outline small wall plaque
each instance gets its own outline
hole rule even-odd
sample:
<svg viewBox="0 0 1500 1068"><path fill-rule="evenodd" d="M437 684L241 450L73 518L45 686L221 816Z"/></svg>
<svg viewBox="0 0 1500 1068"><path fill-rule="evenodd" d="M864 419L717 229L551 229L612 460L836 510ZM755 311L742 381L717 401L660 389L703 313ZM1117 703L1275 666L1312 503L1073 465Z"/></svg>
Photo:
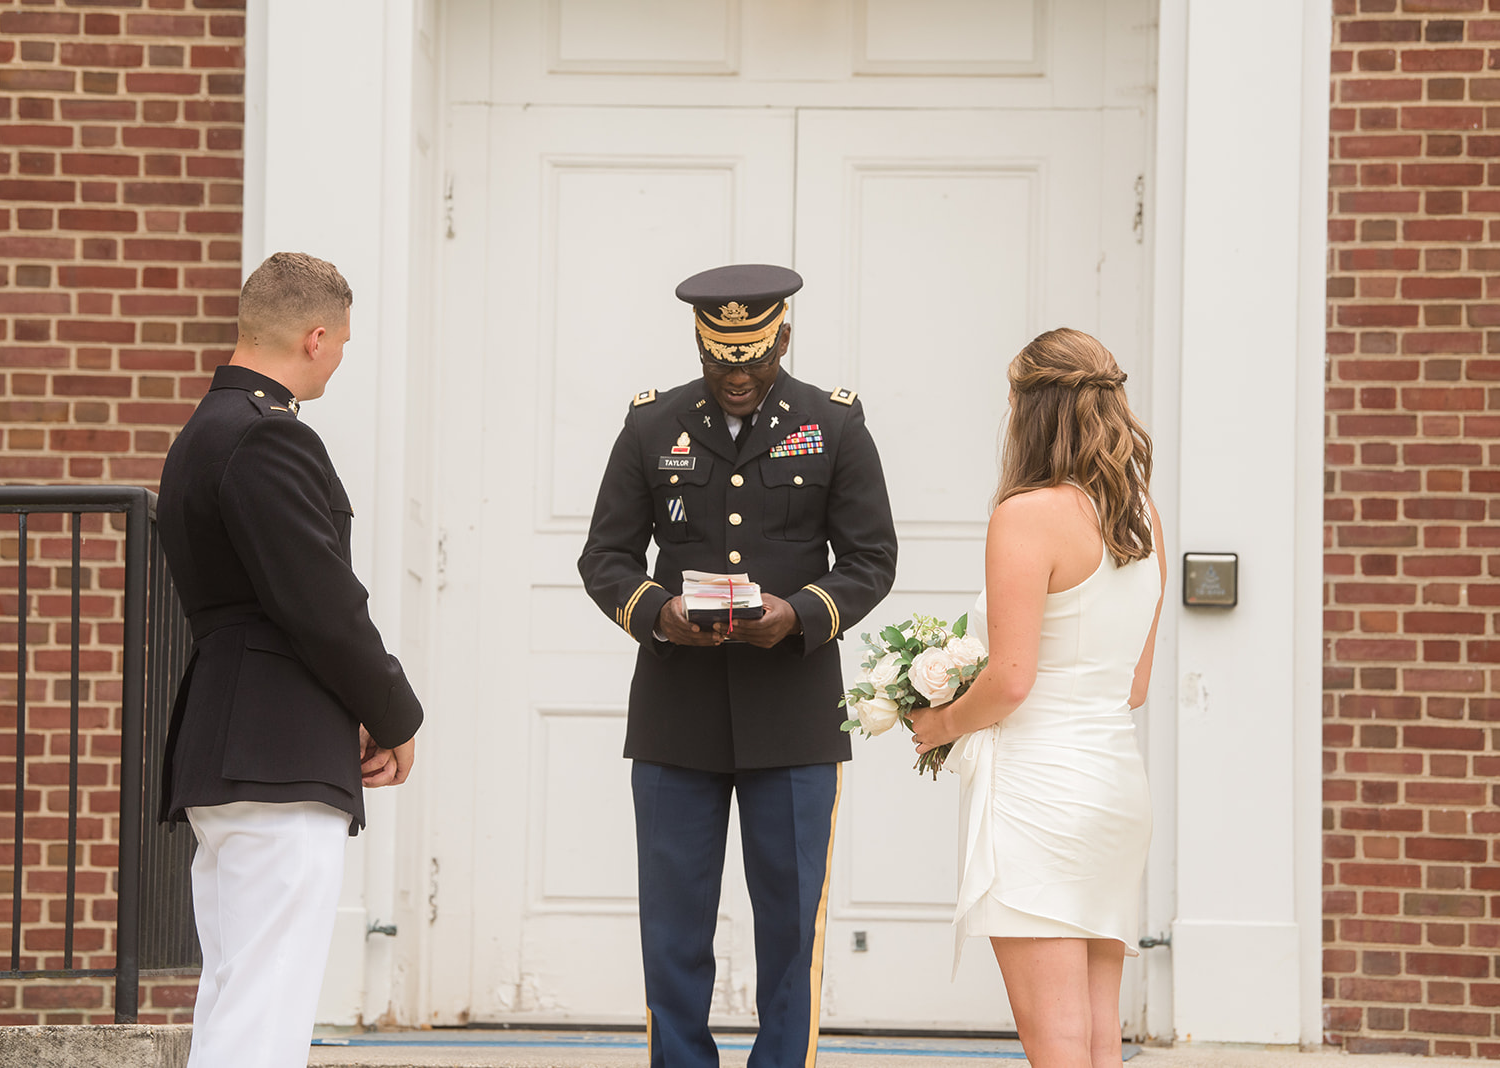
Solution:
<svg viewBox="0 0 1500 1068"><path fill-rule="evenodd" d="M1183 604L1189 606L1233 607L1237 604L1238 583L1237 579L1238 557L1236 553L1185 553L1183 571Z"/></svg>

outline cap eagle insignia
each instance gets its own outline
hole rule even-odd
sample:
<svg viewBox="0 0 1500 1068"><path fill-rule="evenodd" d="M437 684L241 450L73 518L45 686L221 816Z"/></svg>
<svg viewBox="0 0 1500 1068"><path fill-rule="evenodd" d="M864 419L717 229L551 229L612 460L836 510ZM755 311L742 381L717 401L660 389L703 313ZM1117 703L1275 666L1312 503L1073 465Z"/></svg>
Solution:
<svg viewBox="0 0 1500 1068"><path fill-rule="evenodd" d="M732 301L720 307L721 317L727 322L735 323L746 321L749 317L749 310L743 303Z"/></svg>

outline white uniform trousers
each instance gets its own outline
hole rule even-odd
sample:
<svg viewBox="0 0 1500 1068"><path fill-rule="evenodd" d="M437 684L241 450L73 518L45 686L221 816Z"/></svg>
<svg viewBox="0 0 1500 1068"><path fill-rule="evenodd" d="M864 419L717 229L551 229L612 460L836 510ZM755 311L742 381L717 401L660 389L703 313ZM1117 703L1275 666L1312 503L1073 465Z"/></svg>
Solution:
<svg viewBox="0 0 1500 1068"><path fill-rule="evenodd" d="M306 1068L312 1031L341 889L350 815L319 802L268 803L238 802L185 810L198 842L191 874L197 925L204 965L195 1005L188 1068Z"/></svg>

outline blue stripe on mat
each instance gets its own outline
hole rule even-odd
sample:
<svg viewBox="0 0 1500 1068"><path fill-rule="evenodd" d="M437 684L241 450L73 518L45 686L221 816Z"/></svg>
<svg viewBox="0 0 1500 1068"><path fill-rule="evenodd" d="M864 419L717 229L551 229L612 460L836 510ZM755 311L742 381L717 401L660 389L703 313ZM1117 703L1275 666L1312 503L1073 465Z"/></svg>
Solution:
<svg viewBox="0 0 1500 1068"><path fill-rule="evenodd" d="M501 1037L478 1037L496 1032L439 1030L360 1035L346 1038L335 1036L314 1037L311 1045L328 1047L449 1048L550 1048L646 1050L645 1038L635 1034L583 1033L555 1033L543 1038L532 1033ZM1026 1059L1018 1041L1001 1039L925 1039L914 1037L822 1037L819 1050L874 1056L945 1057L959 1059ZM752 1036L724 1036L717 1041L721 1049L740 1051L751 1049ZM1130 1060L1141 1048L1128 1042L1122 1048L1123 1060Z"/></svg>

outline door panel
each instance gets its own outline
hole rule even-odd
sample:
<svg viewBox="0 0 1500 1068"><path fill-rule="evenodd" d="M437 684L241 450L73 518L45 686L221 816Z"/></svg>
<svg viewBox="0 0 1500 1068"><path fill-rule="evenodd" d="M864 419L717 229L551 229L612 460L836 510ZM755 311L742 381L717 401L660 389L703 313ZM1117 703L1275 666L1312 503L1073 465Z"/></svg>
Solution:
<svg viewBox="0 0 1500 1068"><path fill-rule="evenodd" d="M677 281L705 265L749 258L785 262L791 258L793 114L763 109L726 120L717 110L497 108L489 109L485 168L455 175L455 187L484 188L489 208L484 253L448 270L486 275L482 351L464 357L476 376L445 416L479 428L478 536L448 554L448 572L482 574L474 658L492 687L478 696L479 751L504 756L505 779L477 786L487 814L482 841L471 861L474 953L467 1019L499 1021L520 1017L634 1022L643 1018L628 764L621 759L626 701L635 648L583 595L575 566L603 467L633 394L677 384L696 373L690 318L671 295ZM733 895L726 895L723 932L749 931ZM435 1004L434 1022L458 1015Z"/></svg>
<svg viewBox="0 0 1500 1068"><path fill-rule="evenodd" d="M800 377L859 390L882 457L900 541L900 565L892 594L851 632L851 638L923 612L950 621L970 608L981 585L988 502L997 483L999 432L1007 407L1006 365L1025 342L1047 327L1063 324L1100 331L1101 204L1106 183L1131 187L1132 177L1106 167L1100 112L958 112L802 110L798 119L797 267L809 281L796 313L793 353ZM956 778L918 779L906 735L894 732L875 740L857 739L842 806L825 957L825 1021L834 1026L1013 1028L994 959L982 939L968 945L956 983L949 984L958 850ZM845 674L852 677L864 655L860 640L845 640ZM1110 252L1131 257L1132 244Z"/></svg>

